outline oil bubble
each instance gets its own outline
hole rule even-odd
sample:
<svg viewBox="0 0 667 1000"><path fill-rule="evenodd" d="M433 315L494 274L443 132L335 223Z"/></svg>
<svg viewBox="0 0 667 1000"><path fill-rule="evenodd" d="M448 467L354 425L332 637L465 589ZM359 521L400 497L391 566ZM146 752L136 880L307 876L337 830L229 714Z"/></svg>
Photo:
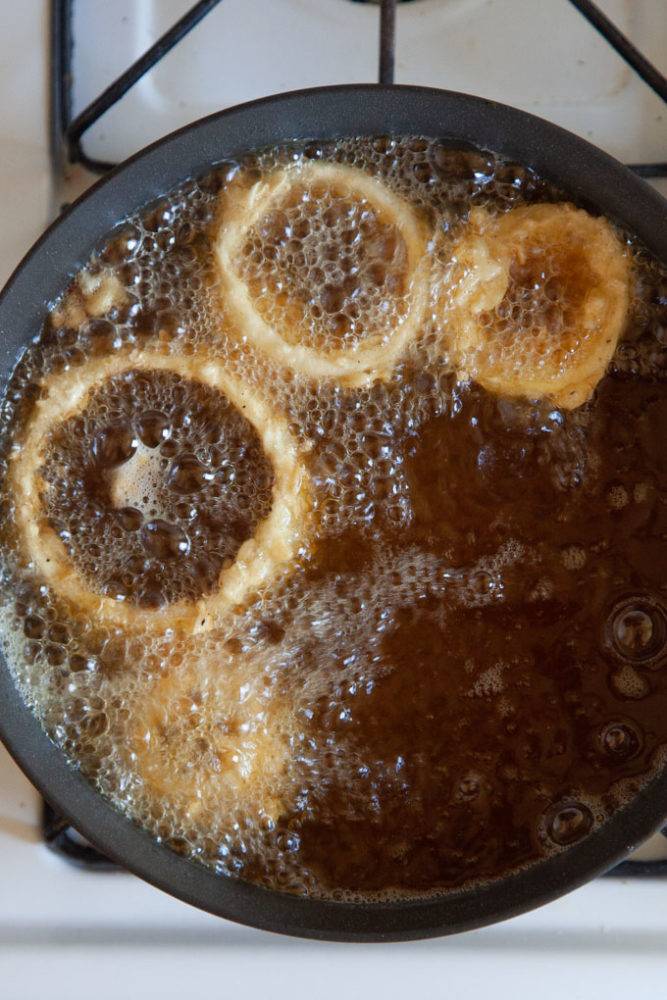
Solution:
<svg viewBox="0 0 667 1000"><path fill-rule="evenodd" d="M93 444L93 452L99 464L106 468L122 465L131 458L135 451L137 446L131 427L123 421L116 421L103 428L96 437Z"/></svg>
<svg viewBox="0 0 667 1000"><path fill-rule="evenodd" d="M549 838L556 844L560 846L568 846L582 839L592 830L594 823L593 813L584 803L574 801L556 803L546 814L546 827Z"/></svg>
<svg viewBox="0 0 667 1000"><path fill-rule="evenodd" d="M627 719L615 719L606 723L599 732L598 739L600 748L608 758L620 760L631 760L641 752L644 743L642 730L637 723Z"/></svg>
<svg viewBox="0 0 667 1000"><path fill-rule="evenodd" d="M625 662L656 670L667 662L667 615L663 606L658 600L649 596L627 597L615 605L606 621L604 635L605 646L618 658Z"/></svg>
<svg viewBox="0 0 667 1000"><path fill-rule="evenodd" d="M190 542L186 534L179 527L161 519L156 519L145 524L142 530L142 539L145 550L151 556L160 560L171 559L188 554L190 547Z"/></svg>

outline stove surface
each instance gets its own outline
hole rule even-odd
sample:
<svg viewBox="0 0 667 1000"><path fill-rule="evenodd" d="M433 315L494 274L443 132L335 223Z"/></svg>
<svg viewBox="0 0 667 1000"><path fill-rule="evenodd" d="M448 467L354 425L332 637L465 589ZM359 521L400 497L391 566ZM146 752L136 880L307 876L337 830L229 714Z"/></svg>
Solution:
<svg viewBox="0 0 667 1000"><path fill-rule="evenodd" d="M4 749L0 750L0 995L11 1000L44 996L46 987L73 1000L125 996L180 998L210 991L237 998L318 996L322 1000L337 997L431 995L444 991L461 998L492 994L500 1000L538 995L544 999L662 995L667 967L667 878L602 878L543 908L496 926L446 939L387 946L336 945L289 939L239 926L192 909L123 872L89 873L64 864L40 842L40 799ZM589 42L570 42L570 27L577 15L564 0L488 2L469 0L418 0L398 10L397 80L482 92L563 122L627 160L666 159L667 127L659 102L606 52L600 76L588 61ZM135 131L112 139L114 110L90 138L90 154L120 157L157 135L216 107L294 86L375 79L377 9L343 0L284 0L284 19L293 27L289 45L275 42L277 0L228 0L210 17L235 23L247 52L252 26L260 22L267 37L254 53L251 91L238 89L249 58L236 53L231 34L222 36L217 66L201 53L202 28L188 40L188 86L175 91L174 68L167 63L127 101ZM24 0L20 7L3 0L4 23L0 43L0 202L3 236L0 248L1 282L46 224L54 202L45 127L46 59L48 33L46 0ZM114 21L136 55L187 7L185 0L89 1L76 4L84 37L96 15ZM664 58L667 23L666 5L610 0L602 6L623 26L648 36L648 54ZM331 61L315 74L328 47L293 42L298 28L308 40L316 10L325 20L324 36L340 29L349 8L359 29L345 35L351 65ZM521 82L514 58L505 61L493 47L493 18L501 17L501 8L529 33L516 38L515 51L537 71L537 84L529 88ZM101 43L87 55L93 91L76 90L77 111L121 67L115 45ZM456 59L444 54L428 70L421 58L421 43L432 32L424 26L429 10L455 49ZM545 31L544 13L558 8L557 49L543 64L532 40ZM634 93L632 134L612 123L614 101ZM585 120L580 94L591 91L597 109L593 124L576 128L571 120ZM562 89L554 97L545 83L553 64L560 69ZM664 853L664 839L655 838L641 850L644 857ZM268 60L280 69L270 84L257 72ZM511 62L507 93L498 92L495 73L502 76ZM142 116L148 106L165 111L161 124ZM191 85L197 74L206 84L203 99ZM656 25L647 27L647 9L658 10Z"/></svg>
<svg viewBox="0 0 667 1000"><path fill-rule="evenodd" d="M491 98L547 118L583 136L624 162L644 162L666 158L667 118L663 104L567 0L416 0L397 5L395 83L438 87ZM231 105L277 92L332 83L376 82L378 69L378 9L375 4L336 0L224 0L92 130L85 144L89 155L112 160L122 159L155 138L194 119ZM88 0L74 3L74 37L105 39L101 47L74 46L74 114L80 111L119 72L138 56L191 6L191 0ZM667 4L642 0L603 0L599 7L660 67L667 38Z"/></svg>
<svg viewBox="0 0 667 1000"><path fill-rule="evenodd" d="M71 1000L110 1000L122 992L125 996L176 1000L213 990L243 1000L269 994L276 1000L316 995L320 1000L380 996L390 1000L412 996L434 996L446 986L448 994L462 1000L492 993L499 1000L520 1000L538 989L541 1000L580 999L604 995L606 1000L625 1000L629 996L661 996L667 967L667 881L658 879L600 879L543 908L495 926L444 939L392 945L347 945L295 940L243 927L197 911L123 872L89 873L68 866L39 843L39 799L3 749L0 753L0 973L3 995L9 1000L42 997L47 975L51 987Z"/></svg>

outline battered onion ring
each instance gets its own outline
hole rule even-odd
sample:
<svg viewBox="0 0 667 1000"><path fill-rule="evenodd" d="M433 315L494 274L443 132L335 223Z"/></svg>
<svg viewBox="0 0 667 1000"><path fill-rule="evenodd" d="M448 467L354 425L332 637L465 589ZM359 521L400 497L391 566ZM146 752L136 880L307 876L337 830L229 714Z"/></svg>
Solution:
<svg viewBox="0 0 667 1000"><path fill-rule="evenodd" d="M305 541L308 532L310 503L307 476L298 447L285 422L245 385L210 361L166 355L138 349L124 355L95 360L61 375L44 379L45 398L38 401L22 445L14 451L10 459L9 482L15 498L15 520L27 554L35 569L61 598L107 622L128 627L200 631L214 627L217 613L235 604L276 575L281 567L294 558ZM205 384L223 394L252 423L274 468L273 507L252 536L241 545L232 564L221 571L216 592L195 602L182 599L159 609L140 608L94 592L72 562L66 547L49 525L40 504L40 494L51 488L40 476L50 434L58 424L83 409L92 390L111 377L135 369L168 371Z"/></svg>
<svg viewBox="0 0 667 1000"><path fill-rule="evenodd" d="M296 724L287 702L266 686L263 669L241 668L231 657L225 662L224 650L215 648L213 654L205 649L192 649L183 663L149 673L149 683L143 686L131 709L127 745L130 768L151 791L190 822L210 822L242 813L274 822L286 808L288 793L287 771L291 758L290 739Z"/></svg>
<svg viewBox="0 0 667 1000"><path fill-rule="evenodd" d="M428 233L425 225L415 214L411 206L380 182L362 171L346 165L309 161L277 171L269 177L241 190L232 184L224 196L221 206L221 224L215 246L222 292L226 306L238 325L240 334L272 359L295 371L314 378L330 377L347 386L358 386L389 377L398 358L416 333L425 311L428 294L426 277ZM346 195L364 200L381 219L394 225L404 241L407 256L408 304L405 316L387 333L373 332L352 347L322 351L300 344L290 344L262 318L255 306L249 289L238 273L237 256L248 233L273 206L277 208L296 182L305 185L325 184Z"/></svg>
<svg viewBox="0 0 667 1000"><path fill-rule="evenodd" d="M451 354L461 377L470 378L493 392L513 397L550 397L562 408L575 408L587 400L607 369L625 322L629 301L629 259L609 222L566 203L524 206L496 216L481 208L471 210L469 226L453 250L455 263L451 283L446 293L445 313ZM512 311L528 310L528 328L518 328ZM531 316L527 303L543 299Z"/></svg>

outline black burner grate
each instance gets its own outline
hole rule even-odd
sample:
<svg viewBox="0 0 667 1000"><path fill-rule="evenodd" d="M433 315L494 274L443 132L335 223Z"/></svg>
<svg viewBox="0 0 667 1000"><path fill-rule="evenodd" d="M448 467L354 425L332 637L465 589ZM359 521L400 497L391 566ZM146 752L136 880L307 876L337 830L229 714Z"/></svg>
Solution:
<svg viewBox="0 0 667 1000"><path fill-rule="evenodd" d="M219 4L221 0L200 0L191 8L135 62L82 111L72 118L73 68L73 0L52 0L52 23L51 124L52 156L57 175L61 176L66 164L78 163L95 173L104 174L116 164L89 158L83 147L83 138L88 129L124 96L130 88L169 52L212 10ZM628 64L663 100L667 102L667 79L591 0L569 0ZM379 6L379 83L393 84L396 29L395 11L397 0L371 0ZM646 178L667 177L667 162L628 164L634 172Z"/></svg>
<svg viewBox="0 0 667 1000"><path fill-rule="evenodd" d="M81 868L99 871L123 871L121 867L94 847L72 827L66 819L50 805L44 801L42 807L42 831L43 839L48 848L60 857Z"/></svg>

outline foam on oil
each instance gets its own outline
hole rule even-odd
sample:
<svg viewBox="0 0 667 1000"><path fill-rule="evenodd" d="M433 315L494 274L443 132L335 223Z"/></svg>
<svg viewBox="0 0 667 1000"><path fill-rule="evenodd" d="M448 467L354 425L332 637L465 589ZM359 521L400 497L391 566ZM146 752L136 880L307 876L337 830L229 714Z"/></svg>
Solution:
<svg viewBox="0 0 667 1000"><path fill-rule="evenodd" d="M547 401L507 400L455 379L435 295L418 333L389 377L359 390L296 375L252 346L235 327L221 300L211 245L219 224L219 194L244 171L251 180L304 157L329 159L366 169L413 205L433 230L433 275L446 272L447 256L473 205L496 210L561 196L525 169L422 139L386 138L271 151L216 169L120 224L57 304L17 368L4 403L3 469L20 442L43 383L94 358L138 346L186 355L204 354L253 387L303 444L313 488L314 529L308 545L279 578L224 614L205 635L120 630L66 605L31 571L12 528L12 495L3 489L2 642L18 686L52 738L112 803L165 844L204 865L289 892L346 900L399 898L492 879L570 845L603 823L651 773L667 732L663 711L665 649L633 659L608 630L620 597L650 617L631 635L664 634L664 466L657 425L666 415L664 334L665 272L630 242L636 264L629 324L607 378L590 406L562 412ZM271 504L272 469L252 428L220 393L172 373L144 371L108 380L91 393L84 410L53 431L44 470L44 513L95 592L150 607L206 595ZM245 245L247 281L255 287L267 322L294 324L292 334L315 348L361 343L372 317L400 315L402 250L390 226L333 192L328 217L307 198L295 199L253 232ZM547 272L523 304L551 309ZM360 234L377 248L382 266L354 245Z"/></svg>

